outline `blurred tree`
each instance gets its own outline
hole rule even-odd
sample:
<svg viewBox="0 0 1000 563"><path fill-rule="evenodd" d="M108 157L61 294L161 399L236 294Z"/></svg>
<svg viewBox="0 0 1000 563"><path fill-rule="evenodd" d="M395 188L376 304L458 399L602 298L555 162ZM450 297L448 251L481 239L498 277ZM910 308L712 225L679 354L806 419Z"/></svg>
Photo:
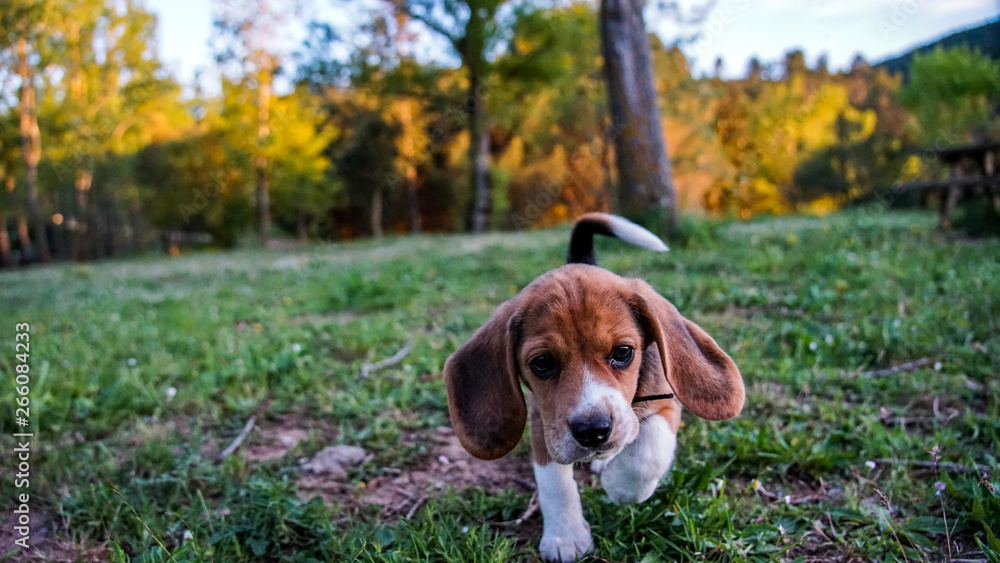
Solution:
<svg viewBox="0 0 1000 563"><path fill-rule="evenodd" d="M143 188L143 211L149 221L165 235L183 232L211 234L215 243L224 247L232 247L247 225L253 222L254 211L248 196L253 182L253 168L250 153L233 149L224 131L210 129L203 125L181 139L149 144L137 154L136 175ZM168 241L177 237L164 236Z"/></svg>
<svg viewBox="0 0 1000 563"><path fill-rule="evenodd" d="M663 133L651 62L649 41L642 13L645 2L641 0L602 0L600 10L601 34L609 100L611 109L619 177L619 192L621 211L625 216L649 222L655 217L665 232L673 231L678 225L678 207L671 166Z"/></svg>
<svg viewBox="0 0 1000 563"><path fill-rule="evenodd" d="M784 79L788 80L796 76L802 76L808 74L809 70L806 63L804 54L799 48L786 53L784 63Z"/></svg>
<svg viewBox="0 0 1000 563"><path fill-rule="evenodd" d="M247 87L256 91L257 122L256 127L257 148L254 153L256 214L257 218L256 229L261 243L267 243L270 228L269 167L267 146L270 140L271 101L274 76L280 65L280 61L274 41L283 27L287 27L289 13L298 12L297 4L290 11L288 6L272 5L271 0L256 0L246 3L216 2L216 17L215 24L221 45L217 57L220 63L239 62L241 69L240 77Z"/></svg>
<svg viewBox="0 0 1000 563"><path fill-rule="evenodd" d="M328 181L327 171L331 163L324 153L338 133L328 121L324 112L320 107L320 100L310 95L307 88L303 86L269 102L276 117L272 122L273 139L268 145L267 159L271 164L274 220L301 239L319 234L318 225L338 203L341 187L338 183Z"/></svg>
<svg viewBox="0 0 1000 563"><path fill-rule="evenodd" d="M489 226L493 197L490 184L488 119L484 110L484 94L491 69L489 56L499 43L501 31L497 21L498 10L507 0L390 0L397 9L446 39L460 58L463 68L467 71L468 83L465 105L468 117L469 145L468 158L471 168L471 183L473 190L473 198L470 214L470 229L476 233L485 232Z"/></svg>
<svg viewBox="0 0 1000 563"><path fill-rule="evenodd" d="M69 172L74 178L75 216L68 223L72 226L71 255L78 259L95 257L98 250L96 242L103 232L106 251L114 252L117 238L117 195L112 184L102 187L94 178L95 170L107 156L135 150L139 144L183 126L184 111L169 111L164 102L172 99L174 109L179 90L171 81L160 76L161 70L152 48L156 19L133 0L126 0L108 5L96 0L87 0L68 4L60 4L48 12L51 40L48 44L52 74L60 78L49 87L43 103L44 126L53 140L48 153L60 173ZM160 114L160 119L151 119L152 114ZM91 197L96 190L101 198ZM97 198L100 209L94 207Z"/></svg>
<svg viewBox="0 0 1000 563"><path fill-rule="evenodd" d="M922 143L935 146L950 145L974 140L976 129L981 128L995 115L995 107L1000 98L1000 63L964 46L959 48L944 50L939 48L926 55L917 54L912 61L910 82L900 93L900 102L914 113L919 138Z"/></svg>
<svg viewBox="0 0 1000 563"><path fill-rule="evenodd" d="M415 38L409 26L411 15L400 3L389 2L390 12L376 12L372 18L372 24L365 29L370 43L359 50L354 67L353 85L378 100L376 107L383 114L380 118L395 134L395 163L385 171L387 181L375 183L383 188L372 193L371 213L381 215L385 198L390 197L401 187L409 231L415 233L421 231L420 207L418 188L418 167L426 163L429 156L428 148L430 141L424 116L425 107L432 87L434 68L421 68L410 51ZM382 218L373 217L371 223L372 232L378 236L382 233Z"/></svg>
<svg viewBox="0 0 1000 563"><path fill-rule="evenodd" d="M731 82L719 105L716 120L716 128L730 160L739 172L731 185L719 186L720 192L714 196L714 205L737 212L742 218L761 213L781 213L825 197L827 209L869 190L881 178L864 171L876 166L875 161L862 163L857 159L875 148L886 150L885 144L869 142L879 120L876 111L858 102L861 108L850 103L852 79L848 76L831 76L809 70L795 51L786 56L786 74L781 81L764 81L754 73L743 82Z"/></svg>
<svg viewBox="0 0 1000 563"><path fill-rule="evenodd" d="M17 112L12 110L0 115L0 268L8 267L14 264L11 241L9 231L9 218L20 213L22 208L14 196L7 188L7 178L13 179L14 170L21 162L20 146L21 142L20 138L16 136L19 132L16 123L19 117Z"/></svg>
<svg viewBox="0 0 1000 563"><path fill-rule="evenodd" d="M299 49L292 53L292 57L295 62L295 71L294 82L299 85L304 85L317 95L322 95L326 89L334 87L343 83L349 66L334 58L333 53L334 46L340 41L340 37L328 22L310 21L306 28L306 36Z"/></svg>
<svg viewBox="0 0 1000 563"><path fill-rule="evenodd" d="M613 157L610 139L605 89L601 65L597 19L592 6L582 1L546 9L518 10L507 49L494 63L495 79L505 87L492 89L485 100L494 121L491 131L492 144L497 153L494 188L507 195L507 219L515 228L558 223L584 212L608 208L608 184Z"/></svg>
<svg viewBox="0 0 1000 563"><path fill-rule="evenodd" d="M410 233L421 233L417 167L426 159L429 140L426 130L426 124L418 121L420 116L417 99L411 95L403 95L392 104L390 111L393 120L398 123L400 134L397 143L398 156L395 168L402 181L406 196ZM403 10L395 10L396 30L394 38L396 61L398 70L409 69L411 77L416 66L412 57L406 55L406 46L413 43L414 36L408 29L409 14Z"/></svg>
<svg viewBox="0 0 1000 563"><path fill-rule="evenodd" d="M298 75L300 82L323 95L334 120L343 133L328 153L338 163L336 170L347 186L347 200L351 206L363 210L368 219L368 229L373 236L382 236L387 216L396 217L394 206L401 203L409 232L421 232L420 185L419 168L429 161L429 125L426 121L426 105L436 89L434 81L437 68L418 64L410 51L413 35L408 25L409 14L394 3L386 2L377 6L370 14L370 21L359 28L353 50L347 60L330 62L331 48L336 36L327 24L312 22L304 53L297 55L304 65ZM373 157L362 153L361 139L368 139L380 147L384 141L395 144L388 153L394 160L375 170L363 171L350 160L357 157L371 165ZM364 178L363 184L353 184Z"/></svg>
<svg viewBox="0 0 1000 563"><path fill-rule="evenodd" d="M373 97L359 97L350 102L353 107L340 106L345 131L349 131L341 141L338 151L336 166L338 173L348 186L348 197L352 207L368 210L368 228L371 236L382 236L385 210L385 199L397 184L394 167L399 158L397 145L398 131L388 121L377 100Z"/></svg>
<svg viewBox="0 0 1000 563"><path fill-rule="evenodd" d="M44 27L43 23L47 2L43 0L11 0L10 4L0 11L0 27L4 32L0 37L0 59L9 64L12 58L11 49L16 51L16 64L19 81L19 126L24 166L25 200L34 225L35 243L34 248L40 261L45 262L52 260L46 233L46 225L37 191L37 169L41 154L41 138L38 122L35 82L36 78L35 66L37 57L30 49L42 40Z"/></svg>

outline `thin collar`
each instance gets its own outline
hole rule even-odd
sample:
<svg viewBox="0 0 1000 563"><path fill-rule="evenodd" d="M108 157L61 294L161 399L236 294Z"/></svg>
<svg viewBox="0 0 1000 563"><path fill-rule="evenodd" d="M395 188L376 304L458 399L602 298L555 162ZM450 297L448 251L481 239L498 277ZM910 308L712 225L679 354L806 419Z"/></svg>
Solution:
<svg viewBox="0 0 1000 563"><path fill-rule="evenodd" d="M635 397L632 402L633 404L635 403L651 401L665 399L672 399L676 396L672 393L667 394L650 395L639 397Z"/></svg>

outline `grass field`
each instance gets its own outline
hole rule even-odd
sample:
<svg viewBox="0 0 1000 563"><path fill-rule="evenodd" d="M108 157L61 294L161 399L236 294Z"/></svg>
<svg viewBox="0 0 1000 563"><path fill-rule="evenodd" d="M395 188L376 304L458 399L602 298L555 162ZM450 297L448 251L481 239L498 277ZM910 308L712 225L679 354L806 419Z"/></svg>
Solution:
<svg viewBox="0 0 1000 563"><path fill-rule="evenodd" d="M24 552L10 551L14 489L14 324L30 322L32 550L36 557L76 560L189 561L535 561L542 528L539 513L517 523L533 493L527 444L496 464L467 460L450 433L441 369L444 361L503 302L538 275L563 263L568 227L529 233L414 237L268 251L251 251L46 267L1 273L0 442L3 446L0 551L17 560ZM581 468L584 510L595 535L594 561L893 561L1000 560L1000 496L997 492L1000 428L1000 242L939 235L932 215L857 212L824 218L791 218L739 224L691 221L688 238L661 255L604 240L597 251L602 267L646 279L712 335L741 367L748 386L747 408L737 420L713 424L685 414L676 464L651 500L636 506L614 506ZM333 444L358 445L369 455L342 476L304 474L299 461ZM361 365L392 356L410 341L413 349L401 362L362 378ZM219 462L218 454L256 414L256 426L236 453ZM926 358L921 369L876 372ZM975 464L991 468L985 479Z"/></svg>

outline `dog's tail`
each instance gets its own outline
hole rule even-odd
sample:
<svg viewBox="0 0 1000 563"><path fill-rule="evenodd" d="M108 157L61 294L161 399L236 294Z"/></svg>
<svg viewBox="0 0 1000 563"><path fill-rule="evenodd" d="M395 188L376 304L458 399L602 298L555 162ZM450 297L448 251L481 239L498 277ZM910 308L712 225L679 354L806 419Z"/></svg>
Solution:
<svg viewBox="0 0 1000 563"><path fill-rule="evenodd" d="M584 264L596 265L596 258L593 243L593 237L597 234L616 238L629 243L652 250L663 252L670 250L658 237L646 229L622 217L605 213L592 212L583 215L576 221L571 236L567 260L567 264L579 263Z"/></svg>

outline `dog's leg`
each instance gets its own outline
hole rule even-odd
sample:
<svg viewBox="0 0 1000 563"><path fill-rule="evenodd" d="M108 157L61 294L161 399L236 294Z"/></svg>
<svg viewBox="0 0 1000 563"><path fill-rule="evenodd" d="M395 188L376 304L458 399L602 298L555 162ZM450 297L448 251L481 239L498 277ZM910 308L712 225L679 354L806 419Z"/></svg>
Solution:
<svg viewBox="0 0 1000 563"><path fill-rule="evenodd" d="M546 444L544 424L536 404L536 397L530 392L526 395L530 409L531 431L530 441L539 502L543 518L543 534L539 549L543 560L564 563L572 562L593 550L590 528L583 516L579 490L574 478L572 465L558 464L550 458Z"/></svg>
<svg viewBox="0 0 1000 563"><path fill-rule="evenodd" d="M662 415L656 414L646 418L641 424L638 438L628 445L615 457L600 468L602 485L612 501L618 503L632 503L644 501L652 495L661 478L667 473L673 461L676 444L676 432Z"/></svg>
<svg viewBox="0 0 1000 563"><path fill-rule="evenodd" d="M589 526L583 517L580 496L573 474L572 466L550 462L545 465L534 464L534 471L538 489L538 496L543 518L543 534L539 550L544 560L565 563L572 562L593 550L593 545Z"/></svg>

